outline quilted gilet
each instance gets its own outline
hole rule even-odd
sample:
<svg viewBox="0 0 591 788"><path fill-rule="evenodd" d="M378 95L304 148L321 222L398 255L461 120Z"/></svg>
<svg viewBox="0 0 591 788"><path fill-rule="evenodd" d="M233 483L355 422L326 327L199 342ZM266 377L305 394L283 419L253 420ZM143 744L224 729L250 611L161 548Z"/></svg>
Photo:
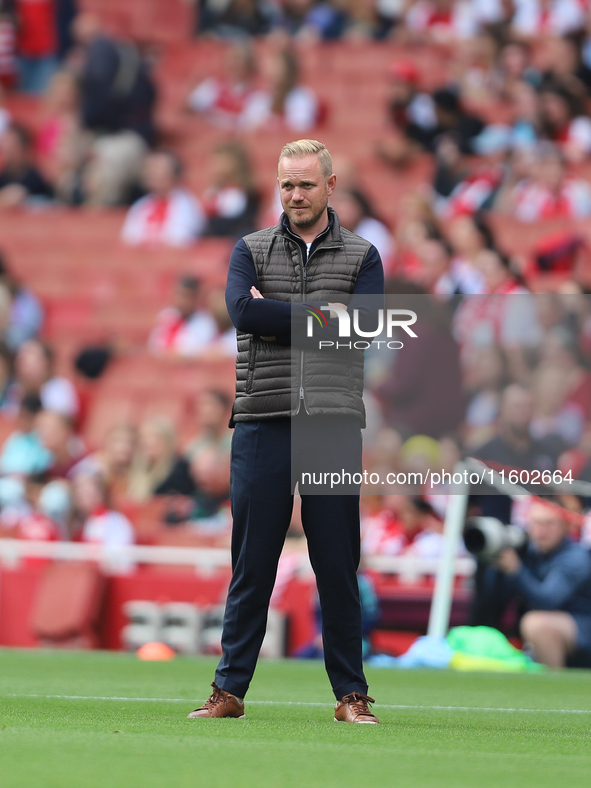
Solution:
<svg viewBox="0 0 591 788"><path fill-rule="evenodd" d="M362 398L363 388L363 352L347 349L331 352L316 349L302 351L238 331L238 351L236 367L236 398L233 409L232 422L255 421L296 415L302 406L311 415L350 415L365 423L365 411ZM300 244L280 219L279 225L244 236L244 240L252 255L258 278L258 287L264 297L293 302L310 302L327 301L348 303L363 261L370 247L370 243L340 226L336 213L329 208L332 222L304 265Z"/></svg>

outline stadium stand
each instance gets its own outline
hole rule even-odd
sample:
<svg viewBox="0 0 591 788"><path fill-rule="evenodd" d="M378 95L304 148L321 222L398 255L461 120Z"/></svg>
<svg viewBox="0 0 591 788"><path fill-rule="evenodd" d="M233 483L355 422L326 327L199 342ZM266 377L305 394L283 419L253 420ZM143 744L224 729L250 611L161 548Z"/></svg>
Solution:
<svg viewBox="0 0 591 788"><path fill-rule="evenodd" d="M32 612L31 627L38 639L47 647L93 647L97 644L96 625L104 587L104 580L95 563L54 563L46 572L39 587Z"/></svg>
<svg viewBox="0 0 591 788"><path fill-rule="evenodd" d="M526 152L536 156L540 143L554 145L566 162L567 181L591 182L591 157L570 145L570 129L553 127L538 101L528 127L528 144L516 141L517 127L526 126L512 97L515 82L535 88L555 82L587 121L590 108L589 3L581 2L584 14L573 29L550 28L524 36L498 7L499 18L481 20L482 3L462 3L475 13L468 32L456 29L453 12L431 13L440 4L419 1L391 19L382 18L373 4L352 3L343 36L316 29L311 18L289 42L289 13L273 2L273 34L251 38L257 70L256 87L264 90L264 59L287 46L297 57L301 83L312 89L322 107L317 127L308 134L323 140L343 170L343 180L364 193L390 231L398 251L388 263L391 280L424 287L425 239L437 238L450 246L448 275L466 262L474 275L482 263L464 259L452 227L459 216L476 214L487 225L492 245L507 261L507 287L555 297L552 321L532 353L543 359L542 345L556 327L569 333L581 365L567 360L570 344L546 362L559 377L568 365L572 381L550 413L536 413L537 428L563 440L555 461L565 471L574 456L580 470L590 458L591 274L591 227L583 199L556 198L553 209L531 223L518 220L512 207L513 188L537 175L535 161L524 175L511 157ZM0 196L0 248L18 285L32 292L44 309L42 337L54 351L56 374L73 380L82 403L75 429L86 454L100 453L110 430L124 424L136 431L147 417L164 416L174 428L182 451L201 429L197 393L214 389L233 395L234 361L217 348L192 359L152 355L146 341L179 276L192 275L202 283L204 309L209 295L224 287L233 238L203 237L184 249L159 245L125 246L120 237L128 205L143 193L140 181L120 206L93 205L88 173L94 155L80 123L51 117L59 144L54 151L69 187L54 183L59 198L50 203L26 200L5 208ZM293 133L278 123L254 130L221 127L188 108L189 91L210 77L222 78L234 38L208 21L209 3L167 0L79 0L79 11L97 16L106 35L148 63L157 98L154 114L158 148L172 151L182 164L184 186L204 202L212 183L211 155L221 141L241 142L247 152L259 205L258 226L277 221L275 174L278 151ZM218 531L209 518L167 498L138 503L126 496L127 466L112 497L133 524L138 544L196 547L228 546L228 507L217 507L223 522ZM405 591L378 572L374 579L383 602L381 628L424 631L430 582ZM512 141L484 151L468 140L456 166L449 164L441 139L460 147L461 122L435 116L434 92L444 88L458 94L463 116L476 118L486 130L502 128ZM21 93L17 87L4 89L0 109L36 137L49 121L44 96ZM411 112L439 131L420 143L410 128L410 105L391 107L392 64L401 65L420 101ZM400 537L400 551L412 550L418 533L407 527L399 505L385 502L381 508L391 520L372 542L384 550ZM10 374L6 383L0 416L0 443L17 429L18 381ZM73 361L83 348L103 350L108 357L104 372L92 380L75 370ZM487 198L454 213L453 189L476 183L496 184ZM478 428L487 439L495 434L502 390L511 381L506 367L489 392L493 411ZM378 394L375 407L384 436L399 429L392 467L404 468L405 425L388 422ZM568 36L579 53L570 73L559 75L554 45ZM507 47L523 41L524 64L517 75L509 70L503 58ZM492 295L481 282L475 290L463 289L459 279L444 293L441 275L437 296ZM10 505L3 503L0 532L11 537L19 533ZM433 188L443 166L456 178L444 199ZM81 52L74 43L59 66L80 74ZM465 620L467 607L465 588L457 587L454 621ZM65 516L63 538L80 538L75 511ZM577 501L585 524L573 530L577 539L591 532L585 501ZM578 407L577 440L562 427ZM298 621L293 644L301 644L312 624ZM443 456L445 436L427 436L437 457ZM536 372L532 363L518 381L536 387ZM453 439L458 450L472 426L465 423ZM119 647L118 635L111 629L99 642ZM509 349L496 342L504 364L514 360ZM565 297L582 298L586 306L569 309ZM225 577L206 602L219 603ZM393 141L403 153L397 157L383 155ZM117 604L135 598L128 588L117 597ZM371 7L368 20L361 21L360 6ZM24 493L24 509L38 506ZM434 505L439 523L445 507ZM476 404L478 391L470 390L469 397ZM386 636L376 648L388 648ZM125 578L112 581L121 589Z"/></svg>

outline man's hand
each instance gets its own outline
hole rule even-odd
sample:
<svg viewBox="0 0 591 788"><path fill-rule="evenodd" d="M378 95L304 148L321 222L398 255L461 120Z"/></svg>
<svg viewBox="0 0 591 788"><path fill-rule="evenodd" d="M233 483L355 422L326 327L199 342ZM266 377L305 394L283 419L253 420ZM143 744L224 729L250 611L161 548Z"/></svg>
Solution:
<svg viewBox="0 0 591 788"><path fill-rule="evenodd" d="M512 548L505 548L499 555L495 562L498 569L504 573L509 575L513 575L517 573L521 567L521 561L515 550Z"/></svg>
<svg viewBox="0 0 591 788"><path fill-rule="evenodd" d="M347 308L345 305L339 302L332 302L334 303L329 302L328 305L331 310L329 313L329 317L332 318L337 318L338 316L337 312L333 310L334 307L341 308L346 310Z"/></svg>
<svg viewBox="0 0 591 788"><path fill-rule="evenodd" d="M252 286L250 290L251 295L255 299L264 299L264 297L256 287ZM261 339L270 342L275 342L277 337L273 336L262 336Z"/></svg>

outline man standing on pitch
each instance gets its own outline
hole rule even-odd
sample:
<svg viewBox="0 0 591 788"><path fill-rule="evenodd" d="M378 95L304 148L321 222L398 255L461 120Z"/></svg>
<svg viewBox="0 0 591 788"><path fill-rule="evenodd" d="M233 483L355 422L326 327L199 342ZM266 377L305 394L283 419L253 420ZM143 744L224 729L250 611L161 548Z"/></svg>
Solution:
<svg viewBox="0 0 591 788"><path fill-rule="evenodd" d="M378 252L370 243L341 227L337 215L327 204L336 184L330 153L321 142L302 140L285 145L279 157L278 180L284 212L277 226L250 234L237 243L230 261L226 293L229 314L238 331L237 386L232 418L233 427L231 499L233 518L232 553L233 574L226 605L222 641L223 652L208 701L188 716L193 718L244 717L244 698L252 678L266 628L267 613L278 563L291 517L294 491L292 425L297 419L294 437L325 434L333 448L354 458L354 467L361 469L361 428L364 423L362 362L349 367L316 351L303 351L294 386L291 347L292 321L305 321L307 304L324 305L348 303L354 295L383 294L383 268ZM336 698L335 721L376 724L363 671L361 613L356 573L360 555L359 494L308 495L300 483L302 519L321 603L325 664ZM324 387L317 385L320 373L330 383ZM306 459L306 445L301 445L298 457ZM308 454L317 455L317 445L308 445Z"/></svg>

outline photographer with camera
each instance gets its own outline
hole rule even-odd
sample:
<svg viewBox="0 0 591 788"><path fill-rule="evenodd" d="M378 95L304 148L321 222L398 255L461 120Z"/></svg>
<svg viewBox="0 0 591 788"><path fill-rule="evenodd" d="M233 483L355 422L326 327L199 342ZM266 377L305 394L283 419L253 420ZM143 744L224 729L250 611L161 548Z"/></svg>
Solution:
<svg viewBox="0 0 591 788"><path fill-rule="evenodd" d="M525 537L521 548L517 546L516 526L506 527L491 518L474 518L465 529L466 546L482 561L477 574L476 593L472 624L497 626L508 604L515 599L524 613L520 621L520 635L531 649L536 660L553 668L564 667L567 663L591 667L591 555L589 551L569 538L569 524L564 510L550 500L537 498L531 503ZM495 538L500 549L494 549ZM496 535L494 522L499 526Z"/></svg>

